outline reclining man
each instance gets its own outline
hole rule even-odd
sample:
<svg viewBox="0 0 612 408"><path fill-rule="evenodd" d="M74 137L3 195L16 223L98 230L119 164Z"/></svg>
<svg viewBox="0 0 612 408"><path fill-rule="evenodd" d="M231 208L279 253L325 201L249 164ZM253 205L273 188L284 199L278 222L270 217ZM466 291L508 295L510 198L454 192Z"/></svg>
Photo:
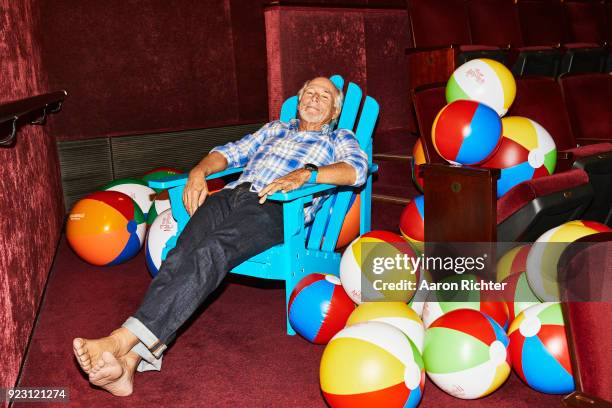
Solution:
<svg viewBox="0 0 612 408"><path fill-rule="evenodd" d="M283 241L282 204L266 201L267 196L278 191L287 192L298 188L307 182L360 186L366 181L368 164L367 155L359 146L353 132L344 129L332 130L341 110L343 95L328 78L319 77L306 82L299 92L298 118L286 123L278 121L270 122L257 131L237 141L215 148L191 170L183 195L183 202L191 217L174 248L168 255L147 291L140 307L123 325L106 337L91 340L80 338L73 339L73 350L81 369L87 374L91 383L120 397L132 394L135 371L160 370L163 353L181 326L218 285L231 269L260 252ZM207 198L206 176L229 167L246 166L240 178L216 194ZM305 206L305 222L311 222L317 209L322 205L321 197L316 197L310 206Z"/></svg>

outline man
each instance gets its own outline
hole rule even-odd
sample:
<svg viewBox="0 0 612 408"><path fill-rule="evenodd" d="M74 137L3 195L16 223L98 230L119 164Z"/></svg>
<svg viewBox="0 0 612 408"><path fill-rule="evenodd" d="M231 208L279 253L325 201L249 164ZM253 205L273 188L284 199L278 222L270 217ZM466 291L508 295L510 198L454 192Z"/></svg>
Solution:
<svg viewBox="0 0 612 408"><path fill-rule="evenodd" d="M91 383L121 397L132 394L134 371L160 370L163 351L174 338L177 330L220 283L229 270L258 253L283 241L282 204L266 201L267 196L278 191L287 192L298 188L307 182L359 186L365 182L367 175L367 155L360 148L352 132L345 130L332 131L332 125L340 115L343 94L326 78L319 77L307 82L298 93L298 119L285 123L278 121L270 122L256 132L236 142L215 148L190 172L183 196L185 207L191 216L174 249L170 252L150 286L138 311L107 337L93 340L78 338L73 339L74 353L81 368L88 376ZM209 198L205 177L228 167L246 166L240 178ZM305 210L305 221L310 222L321 203L318 196Z"/></svg>

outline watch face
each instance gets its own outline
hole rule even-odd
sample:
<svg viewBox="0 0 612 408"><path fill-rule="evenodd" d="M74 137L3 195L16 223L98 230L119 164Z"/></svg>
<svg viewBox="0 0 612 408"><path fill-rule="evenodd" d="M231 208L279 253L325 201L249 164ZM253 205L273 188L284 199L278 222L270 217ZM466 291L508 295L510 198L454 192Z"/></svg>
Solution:
<svg viewBox="0 0 612 408"><path fill-rule="evenodd" d="M308 164L305 164L304 168L308 170L314 171L318 171L318 167L315 165L310 163L306 163Z"/></svg>

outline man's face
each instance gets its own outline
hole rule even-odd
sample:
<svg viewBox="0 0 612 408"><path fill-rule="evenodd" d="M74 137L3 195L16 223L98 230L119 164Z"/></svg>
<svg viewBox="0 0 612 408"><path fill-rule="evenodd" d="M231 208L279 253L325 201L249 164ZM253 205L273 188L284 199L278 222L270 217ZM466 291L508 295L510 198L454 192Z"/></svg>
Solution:
<svg viewBox="0 0 612 408"><path fill-rule="evenodd" d="M334 106L334 102L337 95L337 91L333 83L328 78L315 78L309 82L304 91L300 100L298 108L300 119L311 124L322 126L328 123L338 115Z"/></svg>

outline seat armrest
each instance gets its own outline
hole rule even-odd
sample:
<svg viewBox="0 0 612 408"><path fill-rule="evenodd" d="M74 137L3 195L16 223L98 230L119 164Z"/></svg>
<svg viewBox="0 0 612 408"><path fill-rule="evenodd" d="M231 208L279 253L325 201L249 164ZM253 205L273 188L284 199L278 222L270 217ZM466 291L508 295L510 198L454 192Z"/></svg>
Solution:
<svg viewBox="0 0 612 408"><path fill-rule="evenodd" d="M185 185L188 178L188 174L181 174L163 178L162 179L152 180L148 182L149 187L153 188L164 189ZM228 175L238 173L243 171L244 167L236 167L234 168L227 169L220 172L214 173L206 177L206 180L214 179Z"/></svg>
<svg viewBox="0 0 612 408"><path fill-rule="evenodd" d="M269 196L268 195L268 199L275 201L281 202L285 202L292 201L298 198L302 198L339 187L341 187L337 185L325 184L318 184L306 183L301 187L295 190L285 193L277 192ZM370 175L378 171L378 165L373 163L369 165L368 174Z"/></svg>

